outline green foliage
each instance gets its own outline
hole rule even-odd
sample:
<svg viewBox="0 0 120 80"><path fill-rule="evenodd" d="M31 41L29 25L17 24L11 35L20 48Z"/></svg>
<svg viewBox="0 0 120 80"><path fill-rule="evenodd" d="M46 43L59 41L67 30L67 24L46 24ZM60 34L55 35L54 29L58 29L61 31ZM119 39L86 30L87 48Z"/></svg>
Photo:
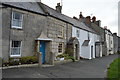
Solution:
<svg viewBox="0 0 120 80"><path fill-rule="evenodd" d="M69 55L69 56L73 55L73 50L70 48L66 48L65 50L65 54Z"/></svg>
<svg viewBox="0 0 120 80"><path fill-rule="evenodd" d="M66 53L56 56L60 58L65 58L65 60L71 59L74 63L75 62L75 58L74 57L69 55L70 54L64 54Z"/></svg>
<svg viewBox="0 0 120 80"><path fill-rule="evenodd" d="M12 66L22 64L33 64L31 63L35 64L33 63L38 63L38 58L34 56L26 56L28 57L17 58L19 59L11 58L10 58L8 62L5 62L1 65L6 66Z"/></svg>
<svg viewBox="0 0 120 80"><path fill-rule="evenodd" d="M107 77L111 79L112 80L112 78L119 78L120 80L120 70L119 72L120 64L120 58L119 58L115 60L111 63L109 69L108 67Z"/></svg>
<svg viewBox="0 0 120 80"><path fill-rule="evenodd" d="M58 58L63 58L64 56L65 55L61 54L56 57Z"/></svg>
<svg viewBox="0 0 120 80"><path fill-rule="evenodd" d="M22 64L27 64L34 63L38 63L38 61L37 57L33 56L26 56L28 57L24 57L20 58L21 65Z"/></svg>
<svg viewBox="0 0 120 80"><path fill-rule="evenodd" d="M10 61L9 64L9 66L19 65L20 63L20 61Z"/></svg>
<svg viewBox="0 0 120 80"><path fill-rule="evenodd" d="M75 62L75 58L72 56L68 56L67 59L71 59L74 63Z"/></svg>

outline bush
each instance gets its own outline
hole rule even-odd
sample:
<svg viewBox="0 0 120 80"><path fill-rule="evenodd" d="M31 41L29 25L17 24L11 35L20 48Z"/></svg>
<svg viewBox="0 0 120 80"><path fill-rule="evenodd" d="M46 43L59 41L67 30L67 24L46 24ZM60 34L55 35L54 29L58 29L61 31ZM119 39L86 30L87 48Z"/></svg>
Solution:
<svg viewBox="0 0 120 80"><path fill-rule="evenodd" d="M70 54L64 54L66 53L59 55L56 57L63 58L64 56L65 60L70 59L74 62L75 62L75 58L74 57L69 55Z"/></svg>
<svg viewBox="0 0 120 80"><path fill-rule="evenodd" d="M63 58L64 56L65 55L61 54L56 57L58 58Z"/></svg>
<svg viewBox="0 0 120 80"><path fill-rule="evenodd" d="M70 59L74 62L75 62L75 58L72 56L68 56L68 59Z"/></svg>
<svg viewBox="0 0 120 80"><path fill-rule="evenodd" d="M8 62L5 62L1 65L4 66L12 66L22 64L27 64L38 63L38 61L37 57L33 56L26 56L28 57L17 58L19 59L11 58L10 58Z"/></svg>
<svg viewBox="0 0 120 80"><path fill-rule="evenodd" d="M21 65L22 64L29 64L34 63L38 63L38 61L37 57L33 56L26 56L28 57L24 57L20 58Z"/></svg>
<svg viewBox="0 0 120 80"><path fill-rule="evenodd" d="M20 61L11 61L7 64L9 64L9 66L19 65L20 63Z"/></svg>
<svg viewBox="0 0 120 80"><path fill-rule="evenodd" d="M70 48L66 48L65 51L64 55L65 54L66 54L70 56L74 55L73 54L73 50Z"/></svg>

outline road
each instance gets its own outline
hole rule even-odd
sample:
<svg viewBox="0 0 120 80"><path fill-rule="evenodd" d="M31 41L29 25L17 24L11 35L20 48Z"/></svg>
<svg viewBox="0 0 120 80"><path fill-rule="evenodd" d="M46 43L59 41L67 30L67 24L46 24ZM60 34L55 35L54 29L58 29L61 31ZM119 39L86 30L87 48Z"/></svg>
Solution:
<svg viewBox="0 0 120 80"><path fill-rule="evenodd" d="M106 76L106 74L107 68L112 61L118 57L118 55L116 54L114 55L104 56L104 57L92 59L93 60L81 60L76 62L72 62L64 64L59 64L52 67L41 68L37 67L21 68L5 69L1 72L3 72L3 78L105 78Z"/></svg>

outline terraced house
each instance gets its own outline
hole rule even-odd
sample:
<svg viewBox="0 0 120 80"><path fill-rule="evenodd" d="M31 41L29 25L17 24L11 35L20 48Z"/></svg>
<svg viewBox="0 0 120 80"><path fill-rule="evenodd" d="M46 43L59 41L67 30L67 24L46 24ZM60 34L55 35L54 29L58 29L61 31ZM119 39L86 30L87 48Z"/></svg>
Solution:
<svg viewBox="0 0 120 80"><path fill-rule="evenodd" d="M1 10L2 8L2 34L3 32L2 41L2 54L4 61L8 61L10 57L11 58L19 58L25 56L30 56L37 55L36 52L42 52L42 63L51 63L51 55L49 54L54 53L55 55L62 54L65 50L65 49L67 42L71 36L72 34L71 32L72 28L71 24L67 22L67 20L63 17L65 16L59 13L61 12L58 12L59 8L60 5L58 4L56 8L58 8L58 10L54 10L51 8L41 3L29 2L5 2L0 5L2 5ZM60 18L58 18L58 15L60 15Z"/></svg>
<svg viewBox="0 0 120 80"><path fill-rule="evenodd" d="M84 24L85 23L81 21L81 19L83 16L82 17L82 12L80 12L80 14L79 19L74 18L77 20L73 23L77 23L77 25L74 25L72 31L73 31L72 34L73 32L72 36L74 37L78 37L77 38L79 41L79 50L80 50L79 54L81 58L89 59L96 58L96 54L97 56L98 54L97 58L98 56L101 57L102 57L102 54L100 50L98 50L96 45L95 44L95 43L100 41L100 35L95 31L91 28L90 28ZM90 19L87 17L83 19L85 20L84 21L86 22Z"/></svg>
<svg viewBox="0 0 120 80"><path fill-rule="evenodd" d="M83 16L81 12L80 15L79 19L75 17L71 18L63 14L62 13L62 7L59 2L56 7L56 9L51 8L48 6L40 2L4 2L0 4L1 6L2 16L0 16L2 19L2 27L0 27L0 33L3 33L0 37L0 44L3 60L4 62L9 61L9 57L10 58L18 59L25 56L37 56L37 57L41 54L42 54L41 58L41 63L44 64L54 64L54 60L57 60L57 56L66 52L66 50L68 51L72 51L72 54L69 55L73 56L77 61L81 58L85 58L90 59L98 57L102 57L103 55L107 55L107 49L108 49L107 45L111 43L106 44L107 38L106 40L107 34L105 36L105 31L102 27L101 29L100 21L96 21L96 17L94 16L91 22L91 20L90 16L84 17ZM112 40L112 45L113 45L113 37ZM111 45L112 49L113 49L113 46L112 46Z"/></svg>

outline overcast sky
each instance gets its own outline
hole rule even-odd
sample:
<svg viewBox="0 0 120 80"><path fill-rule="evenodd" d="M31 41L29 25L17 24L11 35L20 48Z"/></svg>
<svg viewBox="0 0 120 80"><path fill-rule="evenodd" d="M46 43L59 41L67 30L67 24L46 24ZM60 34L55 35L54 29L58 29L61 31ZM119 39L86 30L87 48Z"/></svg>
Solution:
<svg viewBox="0 0 120 80"><path fill-rule="evenodd" d="M89 16L96 16L97 20L101 20L102 27L107 26L108 30L109 28L113 33L116 32L118 33L118 4L119 0L98 0L100 1L96 0L62 0L63 4L62 11L62 13L68 16L72 17L74 16L79 17L80 12L82 12L84 17ZM55 5L56 6L58 2L61 2L61 0L42 0L40 1L47 5L55 9Z"/></svg>

